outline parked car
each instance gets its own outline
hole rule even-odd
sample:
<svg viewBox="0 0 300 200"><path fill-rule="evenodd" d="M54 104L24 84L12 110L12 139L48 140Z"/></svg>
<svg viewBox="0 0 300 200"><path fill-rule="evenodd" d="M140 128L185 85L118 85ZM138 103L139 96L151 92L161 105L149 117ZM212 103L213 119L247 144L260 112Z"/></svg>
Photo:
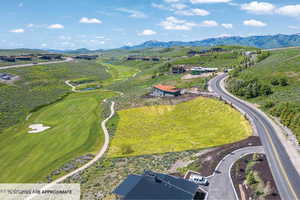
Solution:
<svg viewBox="0 0 300 200"><path fill-rule="evenodd" d="M207 186L209 184L207 178L203 177L199 175L191 175L189 179L189 181L193 182L197 184Z"/></svg>

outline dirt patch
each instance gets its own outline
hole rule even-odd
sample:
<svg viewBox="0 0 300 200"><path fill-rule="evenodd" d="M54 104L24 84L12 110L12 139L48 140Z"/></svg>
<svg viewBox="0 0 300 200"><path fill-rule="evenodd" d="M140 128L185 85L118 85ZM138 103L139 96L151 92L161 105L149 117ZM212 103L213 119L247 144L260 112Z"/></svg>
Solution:
<svg viewBox="0 0 300 200"><path fill-rule="evenodd" d="M289 77L296 77L300 75L300 73L299 72L295 72L291 71L292 72L286 72L286 75Z"/></svg>
<svg viewBox="0 0 300 200"><path fill-rule="evenodd" d="M266 158L264 154L250 154L237 161L232 168L231 172L231 176L236 190L238 195L239 195L240 199L243 199L242 196L246 199L253 199L276 200L280 200L280 197L272 175ZM249 178L247 179L247 174L252 173L256 174L252 184L249 184L246 180L249 180Z"/></svg>
<svg viewBox="0 0 300 200"><path fill-rule="evenodd" d="M204 154L201 154L192 164L193 166L197 166L197 169L193 169L193 171L199 172L201 175L206 176L212 175L215 169L218 164L225 156L234 151L238 149L250 146L261 146L261 143L259 137L255 136L251 136L246 139L235 143L229 144L219 147L215 148L215 149Z"/></svg>
<svg viewBox="0 0 300 200"><path fill-rule="evenodd" d="M182 80L186 80L200 78L206 78L214 75L214 73L202 73L204 74L197 75L187 74L181 77Z"/></svg>

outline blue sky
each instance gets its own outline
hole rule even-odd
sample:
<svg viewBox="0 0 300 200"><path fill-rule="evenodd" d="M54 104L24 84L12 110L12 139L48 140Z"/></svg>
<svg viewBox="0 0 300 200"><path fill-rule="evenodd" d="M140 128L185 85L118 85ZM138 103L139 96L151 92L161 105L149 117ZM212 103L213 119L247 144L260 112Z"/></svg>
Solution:
<svg viewBox="0 0 300 200"><path fill-rule="evenodd" d="M280 33L291 34L300 32L300 0L265 0L261 1L229 0L83 0L5 0L1 2L0 13L0 48L36 48L69 49L83 48L96 49L106 49L119 47L125 45L134 45L149 40L172 41L170 40L187 41L199 40L212 37L262 35L275 34Z"/></svg>

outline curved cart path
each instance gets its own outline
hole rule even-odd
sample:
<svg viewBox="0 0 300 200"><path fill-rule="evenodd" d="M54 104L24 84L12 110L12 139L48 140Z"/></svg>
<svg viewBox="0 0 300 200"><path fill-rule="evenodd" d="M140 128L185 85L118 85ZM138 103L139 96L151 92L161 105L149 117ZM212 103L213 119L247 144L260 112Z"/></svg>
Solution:
<svg viewBox="0 0 300 200"><path fill-rule="evenodd" d="M103 147L101 149L92 160L87 163L79 168L67 174L52 182L49 184L56 184L61 182L77 173L82 171L88 168L101 158L107 150L109 146L109 133L106 126L107 121L112 118L115 113L115 108L114 110L115 103L113 100L110 108L111 110L111 111L110 115L107 118L101 122L101 127L103 130L105 137L105 139ZM103 101L106 102L106 99Z"/></svg>

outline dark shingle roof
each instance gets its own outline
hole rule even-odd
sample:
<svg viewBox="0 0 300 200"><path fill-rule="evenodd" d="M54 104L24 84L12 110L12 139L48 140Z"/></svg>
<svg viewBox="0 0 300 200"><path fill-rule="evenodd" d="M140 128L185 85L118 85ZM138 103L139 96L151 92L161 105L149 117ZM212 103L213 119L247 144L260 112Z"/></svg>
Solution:
<svg viewBox="0 0 300 200"><path fill-rule="evenodd" d="M125 200L138 200L136 199L143 200L164 200L168 199L177 200L189 200L193 199L196 193L198 188L197 184L191 182L181 178L163 174L151 172L147 171L142 175L129 175L126 180L125 180L112 192L120 196Z"/></svg>

